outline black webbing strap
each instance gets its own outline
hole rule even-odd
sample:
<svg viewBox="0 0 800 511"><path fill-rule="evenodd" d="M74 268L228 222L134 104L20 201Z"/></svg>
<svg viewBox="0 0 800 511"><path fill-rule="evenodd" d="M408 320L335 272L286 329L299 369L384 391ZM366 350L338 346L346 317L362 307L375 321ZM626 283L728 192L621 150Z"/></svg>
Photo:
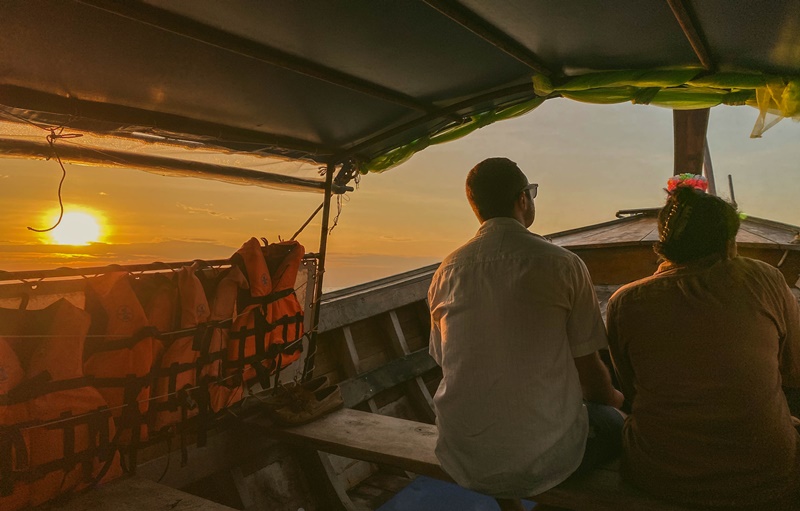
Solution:
<svg viewBox="0 0 800 511"><path fill-rule="evenodd" d="M255 334L254 338L255 346L255 350L254 361L249 364L255 369L257 377L263 388L269 388L269 377L271 366L269 369L265 367L263 362L269 358L267 352L267 335L270 330L270 325L262 311L259 309L254 310L254 326Z"/></svg>
<svg viewBox="0 0 800 511"><path fill-rule="evenodd" d="M130 337L124 337L117 339L108 339L101 337L90 337L85 340L84 353L84 360L86 360L91 356L98 353L112 351L117 351L125 349L133 349L138 343L147 338L161 338L161 334L154 326L146 326L141 328Z"/></svg>
<svg viewBox="0 0 800 511"><path fill-rule="evenodd" d="M243 310L252 305L266 306L272 303L280 300L294 293L296 291L292 288L281 290L262 296L256 296L246 295L238 297L237 304Z"/></svg>
<svg viewBox="0 0 800 511"><path fill-rule="evenodd" d="M276 328L285 325L291 325L297 323L302 323L303 319L303 312L299 312L294 315L286 315L273 322L266 322L264 327L267 333L271 332ZM230 338L240 340L252 336L257 333L256 327L252 328L244 328L240 330L230 332Z"/></svg>
<svg viewBox="0 0 800 511"><path fill-rule="evenodd" d="M111 416L107 406L103 406L91 413L74 416L68 411L61 414L58 422L42 425L47 429L53 430L62 429L63 453L62 457L15 474L15 479L31 482L41 479L51 472L62 470L66 473L76 466L82 465L84 474L88 474L87 479L91 478L95 459L108 462L109 458L113 460L113 448L108 441L109 437L108 422ZM80 452L75 452L75 427L86 423L89 434L87 449Z"/></svg>
<svg viewBox="0 0 800 511"><path fill-rule="evenodd" d="M29 460L27 448L20 428L16 426L0 426L0 496L8 496L13 492L14 486L15 473L28 467Z"/></svg>
<svg viewBox="0 0 800 511"><path fill-rule="evenodd" d="M203 329L208 329L213 327L226 328L232 324L232 319L224 319L226 320L209 321L193 327L166 332L161 332L153 326L146 326L137 331L134 336L111 340L100 338L89 338L85 340L84 355L84 360L88 359L91 355L102 352L112 351L116 351L124 349L132 349L141 341L147 338L155 338L167 343L174 341L180 338L192 335L196 335L198 330Z"/></svg>
<svg viewBox="0 0 800 511"><path fill-rule="evenodd" d="M89 378L85 377L52 381L49 371L43 371L32 378L24 381L5 395L0 395L0 406L5 406L23 403L44 395L58 391L71 390L78 388L85 387L90 385Z"/></svg>
<svg viewBox="0 0 800 511"><path fill-rule="evenodd" d="M185 467L188 463L188 444L186 432L187 426L188 412L185 406L180 406L181 417L179 431L180 440L181 462L181 467Z"/></svg>
<svg viewBox="0 0 800 511"><path fill-rule="evenodd" d="M209 423L211 417L210 410L210 394L208 378L201 378L199 391L196 395L196 399L198 408L198 420L197 443L198 447L205 447L207 443L207 434Z"/></svg>
<svg viewBox="0 0 800 511"><path fill-rule="evenodd" d="M124 385L123 401L126 406L123 409L119 419L119 428L122 430L129 429L131 433L131 439L128 447L129 455L130 472L135 475L138 459L138 450L141 438L141 428L144 418L139 407L138 398L141 391L145 386L149 386L149 379L143 378L137 378L133 375L129 375L128 384ZM143 384L147 381L147 385Z"/></svg>

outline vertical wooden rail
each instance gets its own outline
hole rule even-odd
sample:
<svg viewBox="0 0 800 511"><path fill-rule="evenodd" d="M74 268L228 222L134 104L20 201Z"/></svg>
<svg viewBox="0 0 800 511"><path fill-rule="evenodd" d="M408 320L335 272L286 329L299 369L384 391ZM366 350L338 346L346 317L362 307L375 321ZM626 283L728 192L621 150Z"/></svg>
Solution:
<svg viewBox="0 0 800 511"><path fill-rule="evenodd" d="M345 360L345 364L348 371L348 376L352 378L355 377L361 373L360 360L356 349L354 340L350 326L346 325L342 329L348 356ZM367 402L369 408L372 413L380 413L374 398L369 398Z"/></svg>
<svg viewBox="0 0 800 511"><path fill-rule="evenodd" d="M410 398L417 404L417 407L423 415L422 419L430 423L435 422L435 415L433 407L433 400L422 377L417 376L413 381L408 382L407 386ZM385 329L389 335L393 350L399 356L404 356L410 354L410 351L396 311L392 310L387 313L385 320Z"/></svg>

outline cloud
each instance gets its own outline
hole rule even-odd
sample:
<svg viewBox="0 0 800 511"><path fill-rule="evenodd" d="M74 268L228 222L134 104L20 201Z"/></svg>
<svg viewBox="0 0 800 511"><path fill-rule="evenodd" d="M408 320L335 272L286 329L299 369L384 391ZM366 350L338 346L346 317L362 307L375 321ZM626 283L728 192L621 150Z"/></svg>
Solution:
<svg viewBox="0 0 800 511"><path fill-rule="evenodd" d="M391 236L387 235L380 235L379 240L390 242L407 242L414 241L414 238L408 237Z"/></svg>
<svg viewBox="0 0 800 511"><path fill-rule="evenodd" d="M9 175L1 174L0 175L0 179L5 179L10 177Z"/></svg>
<svg viewBox="0 0 800 511"><path fill-rule="evenodd" d="M238 247L232 247L209 241L165 240L160 242L148 243L118 244L94 243L84 246L33 244L0 244L0 255L2 255L2 270L11 271L37 270L60 267L103 266L111 264L145 264L157 261L169 262L180 261L226 259L232 255Z"/></svg>
<svg viewBox="0 0 800 511"><path fill-rule="evenodd" d="M98 193L100 194L99 195L103 196L107 196L108 194L106 192L102 191Z"/></svg>
<svg viewBox="0 0 800 511"><path fill-rule="evenodd" d="M175 203L178 207L191 214L200 213L204 213L221 218L228 220L235 220L235 217L229 216L211 209L205 208L198 208L186 205L182 203ZM206 205L211 205L210 203Z"/></svg>

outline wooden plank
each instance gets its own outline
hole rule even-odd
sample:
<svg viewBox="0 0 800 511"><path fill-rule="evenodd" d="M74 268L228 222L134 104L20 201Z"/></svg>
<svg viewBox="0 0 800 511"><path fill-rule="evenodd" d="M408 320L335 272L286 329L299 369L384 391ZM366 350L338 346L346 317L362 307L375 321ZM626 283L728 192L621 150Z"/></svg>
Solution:
<svg viewBox="0 0 800 511"><path fill-rule="evenodd" d="M753 231L749 226L741 225L736 237L736 243L747 243L762 244L772 248L778 248L778 244L771 240Z"/></svg>
<svg viewBox="0 0 800 511"><path fill-rule="evenodd" d="M653 251L651 245L640 244L632 246L618 246L601 249L596 248L578 249L570 249L583 260L589 271L595 285L616 285L633 281L653 274L658 266L658 257Z"/></svg>
<svg viewBox="0 0 800 511"><path fill-rule="evenodd" d="M612 229L621 224L636 222L639 220L639 216L633 216L613 220L558 232L545 235L545 238L560 246L567 244L571 245L575 244L573 240L583 239L588 233L601 232L607 229Z"/></svg>
<svg viewBox="0 0 800 511"><path fill-rule="evenodd" d="M557 240L558 245L564 247L611 243L636 242L640 241L650 233L655 227L656 222L654 217L648 216L638 216L636 217L631 217L635 220L618 220L618 224L604 227L595 231L585 231L581 236L573 235Z"/></svg>
<svg viewBox="0 0 800 511"><path fill-rule="evenodd" d="M126 477L77 495L65 502L60 502L37 507L37 511L84 511L88 510L97 511L138 511L143 510L156 511L235 511L234 509L140 477L131 476Z"/></svg>
<svg viewBox="0 0 800 511"><path fill-rule="evenodd" d="M428 353L426 348L401 358L390 361L378 369L362 374L340 383L340 387L345 406L349 408L372 398L380 392L421 375L438 366Z"/></svg>
<svg viewBox="0 0 800 511"><path fill-rule="evenodd" d="M445 480L453 481L442 469L434 453L438 433L437 426L347 409L342 409L315 422L294 428L282 429L269 428L270 432L288 441L347 456L400 467L413 472ZM570 478L555 488L530 498L538 503L562 507L575 511L617 511L621 509L635 509L639 511L686 511L686 508L657 500L622 482L619 475L618 463L613 463L582 476Z"/></svg>
<svg viewBox="0 0 800 511"><path fill-rule="evenodd" d="M311 423L293 428L279 429L266 422L269 433L291 442L323 451L376 463L398 466L419 474L450 480L439 465L434 453L438 432L436 426L403 419L349 409L342 409ZM262 424L263 419L253 418L254 424Z"/></svg>
<svg viewBox="0 0 800 511"><path fill-rule="evenodd" d="M763 219L756 217L746 217L740 225L751 232L756 233L782 246L787 245L797 245L800 234L800 227L788 224Z"/></svg>
<svg viewBox="0 0 800 511"><path fill-rule="evenodd" d="M408 280L383 285L365 289L359 292L323 302L320 312L319 331L323 332L342 327L363 319L368 318L425 298L436 266L420 275L416 275Z"/></svg>
<svg viewBox="0 0 800 511"><path fill-rule="evenodd" d="M388 350L384 339L385 335L382 325L380 321L380 316L375 316L349 325L354 340L354 344L361 360L380 353L386 353Z"/></svg>

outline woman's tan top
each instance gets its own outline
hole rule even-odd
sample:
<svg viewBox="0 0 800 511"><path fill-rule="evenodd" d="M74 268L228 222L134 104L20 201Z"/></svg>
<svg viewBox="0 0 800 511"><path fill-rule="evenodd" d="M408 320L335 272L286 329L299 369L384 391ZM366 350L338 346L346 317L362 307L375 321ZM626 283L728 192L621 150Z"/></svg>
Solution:
<svg viewBox="0 0 800 511"><path fill-rule="evenodd" d="M738 257L679 266L664 262L654 275L618 289L608 303L608 330L611 351L624 394L633 407L624 429L623 476L638 486L665 499L707 505L747 505L777 498L797 487L800 476L799 434L794 430L782 386L800 388L800 314L797 302L779 271L764 262Z"/></svg>

